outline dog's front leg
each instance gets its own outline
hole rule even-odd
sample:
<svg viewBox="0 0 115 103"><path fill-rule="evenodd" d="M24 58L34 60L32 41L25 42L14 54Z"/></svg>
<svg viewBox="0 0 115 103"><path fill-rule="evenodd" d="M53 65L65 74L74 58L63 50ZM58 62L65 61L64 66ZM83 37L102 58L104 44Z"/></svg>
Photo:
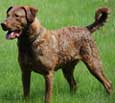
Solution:
<svg viewBox="0 0 115 103"><path fill-rule="evenodd" d="M27 100L29 99L29 97L30 93L29 95L30 89L30 83L31 71L22 71L22 77L23 89L24 99Z"/></svg>
<svg viewBox="0 0 115 103"><path fill-rule="evenodd" d="M45 74L45 87L46 85L45 90L45 103L51 103L51 99L53 86L53 72L49 72L46 76Z"/></svg>

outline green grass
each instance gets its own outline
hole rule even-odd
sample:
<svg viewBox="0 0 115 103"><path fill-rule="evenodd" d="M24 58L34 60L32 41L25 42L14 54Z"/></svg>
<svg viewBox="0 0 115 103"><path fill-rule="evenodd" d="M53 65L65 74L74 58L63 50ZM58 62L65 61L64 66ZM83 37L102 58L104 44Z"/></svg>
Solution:
<svg viewBox="0 0 115 103"><path fill-rule="evenodd" d="M4 19L6 15L5 13L8 7L12 5L28 5L33 6L39 9L39 12L37 16L38 16L42 24L49 29L53 29L60 28L66 26L74 25L81 26L85 26L89 24L94 20L94 16L96 8L104 6L111 8L111 14L109 18L109 22L102 28L93 34L94 37L97 43L97 47L99 48L100 54L103 62L104 68L103 67L104 72L107 76L112 82L113 86L113 94L110 96L106 93L102 85L89 73L87 69L84 65L85 64L81 63L76 66L75 77L78 83L78 88L77 93L73 96L69 93L69 89L68 85L63 77L62 73L60 70L56 73L55 74L54 82L53 97L53 103L107 103L114 103L115 101L115 89L114 91L115 85L115 38L115 0L1 0L0 3L0 21L1 23ZM23 101L22 94L21 73L18 65L17 58L17 51L16 40L10 41L5 40L5 33L0 29L0 103L24 103ZM44 80L42 76L38 74L32 73L31 90L31 103L43 103L44 93Z"/></svg>

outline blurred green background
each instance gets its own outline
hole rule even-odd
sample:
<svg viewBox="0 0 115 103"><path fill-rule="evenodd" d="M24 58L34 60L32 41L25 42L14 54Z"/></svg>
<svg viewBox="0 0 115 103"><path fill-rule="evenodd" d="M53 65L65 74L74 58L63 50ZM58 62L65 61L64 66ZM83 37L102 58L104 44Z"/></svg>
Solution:
<svg viewBox="0 0 115 103"><path fill-rule="evenodd" d="M38 8L39 12L38 12L37 16L40 20L42 25L49 29L55 29L67 26L73 26L71 25L80 26L85 26L93 22L96 9L100 7L108 7L111 9L111 13L108 21L104 27L94 33L93 35L96 41L100 54L103 63L104 69L103 67L104 72L107 76L112 82L113 86L113 94L110 96L106 93L103 87L89 72L85 66L82 62L77 65L76 69L74 74L78 84L78 89L75 95L73 97L69 92L69 87L60 70L55 73L54 83L53 96L53 103L108 103L114 103L115 101L115 89L114 91L115 85L115 0L1 0L0 3L0 22L1 22L5 19L6 15L6 11L10 6L15 5L27 5L32 6L36 8ZM5 33L0 27L0 103L24 103L22 95L21 73L18 63L17 58L17 40L7 41L5 38ZM34 73L32 73L31 88L31 103L43 103L44 97L44 80L42 76L38 74Z"/></svg>

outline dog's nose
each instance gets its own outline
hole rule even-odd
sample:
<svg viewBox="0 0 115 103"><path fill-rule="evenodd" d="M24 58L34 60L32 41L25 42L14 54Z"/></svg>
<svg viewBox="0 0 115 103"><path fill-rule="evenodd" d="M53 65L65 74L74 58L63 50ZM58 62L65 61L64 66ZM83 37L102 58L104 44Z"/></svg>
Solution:
<svg viewBox="0 0 115 103"><path fill-rule="evenodd" d="M2 29L6 31L8 29L5 23L1 23L1 25Z"/></svg>

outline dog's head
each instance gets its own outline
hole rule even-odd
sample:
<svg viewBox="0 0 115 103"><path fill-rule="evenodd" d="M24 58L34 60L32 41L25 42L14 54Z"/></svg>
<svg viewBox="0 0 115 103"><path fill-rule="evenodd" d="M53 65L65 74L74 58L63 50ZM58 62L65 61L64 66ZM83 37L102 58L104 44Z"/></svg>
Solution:
<svg viewBox="0 0 115 103"><path fill-rule="evenodd" d="M27 26L31 24L34 20L37 12L37 9L33 8L34 7L24 6L14 6L10 7L7 11L7 16L6 20L2 23L1 24L3 30L6 31L7 31L6 38L9 39L19 38L23 33L23 32Z"/></svg>

